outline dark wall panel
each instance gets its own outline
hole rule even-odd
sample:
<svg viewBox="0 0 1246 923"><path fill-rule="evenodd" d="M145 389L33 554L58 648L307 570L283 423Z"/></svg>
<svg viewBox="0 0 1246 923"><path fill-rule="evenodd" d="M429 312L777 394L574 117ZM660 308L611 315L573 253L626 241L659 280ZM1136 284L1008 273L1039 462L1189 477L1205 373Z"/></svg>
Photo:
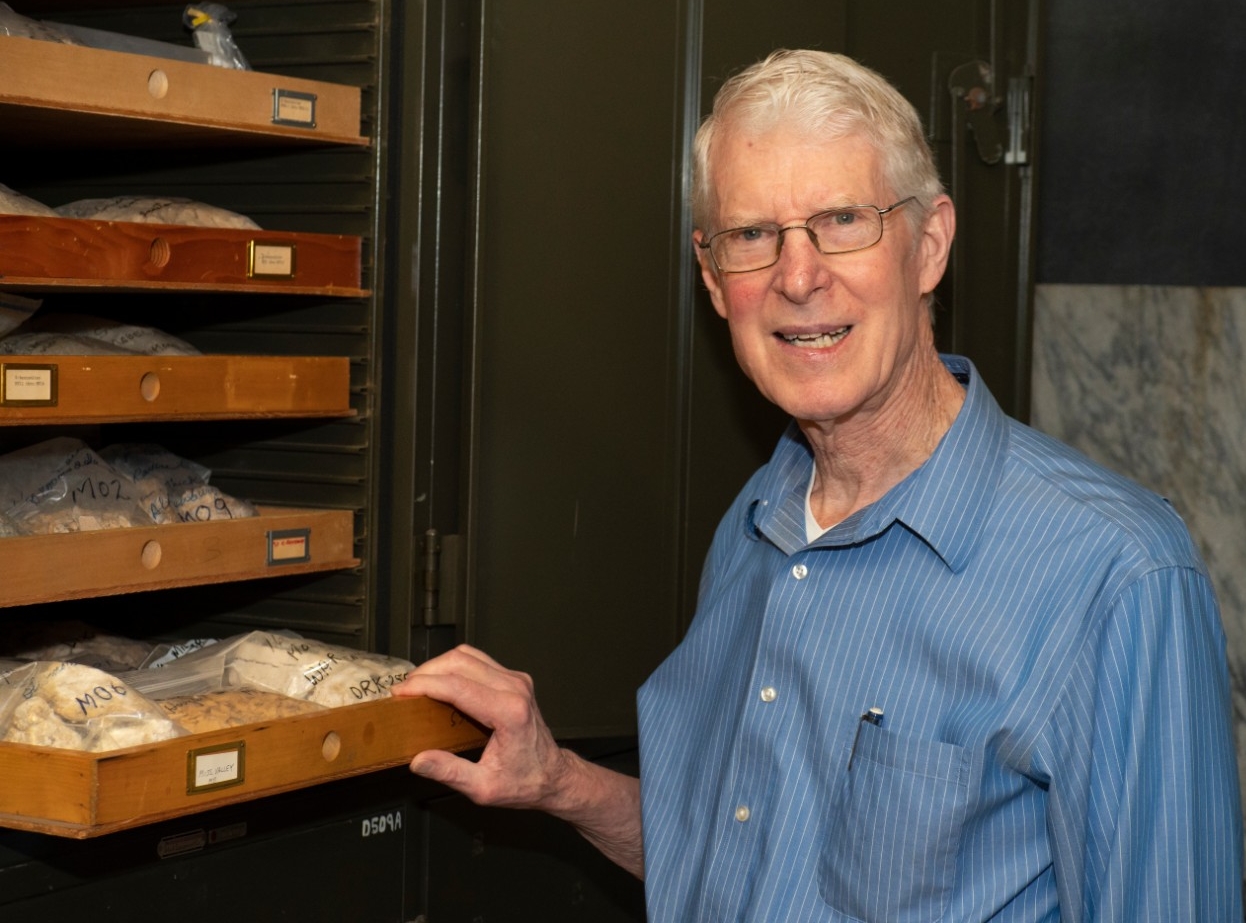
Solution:
<svg viewBox="0 0 1246 923"><path fill-rule="evenodd" d="M1096 0L1049 0L1044 65L1043 178L1039 201L1038 282L1055 283L1143 284L1232 286L1246 284L1243 219L1246 209L1246 93L1246 5L1237 0Z"/></svg>

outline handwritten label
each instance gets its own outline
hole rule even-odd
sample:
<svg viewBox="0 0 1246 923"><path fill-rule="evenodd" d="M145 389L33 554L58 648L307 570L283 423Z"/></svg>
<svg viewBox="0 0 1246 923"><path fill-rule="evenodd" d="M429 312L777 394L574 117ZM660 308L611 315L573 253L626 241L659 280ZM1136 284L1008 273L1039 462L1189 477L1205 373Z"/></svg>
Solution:
<svg viewBox="0 0 1246 923"><path fill-rule="evenodd" d="M268 565L310 562L310 529L291 529L289 530L274 530L267 533L268 543Z"/></svg>
<svg viewBox="0 0 1246 923"><path fill-rule="evenodd" d="M123 697L128 694L128 689L117 682L110 685L99 685L75 697L75 703L84 717L89 717L114 699Z"/></svg>
<svg viewBox="0 0 1246 923"><path fill-rule="evenodd" d="M316 127L316 116L315 112L317 96L314 94L275 88L273 92L273 124L312 128Z"/></svg>
<svg viewBox="0 0 1246 923"><path fill-rule="evenodd" d="M283 278L293 278L295 271L295 262L296 248L293 244L269 243L258 241L250 241L248 248L248 277Z"/></svg>
<svg viewBox="0 0 1246 923"><path fill-rule="evenodd" d="M57 365L37 366L7 363L2 365L3 371L0 381L2 388L2 398L0 402L6 405L55 405L57 398Z"/></svg>
<svg viewBox="0 0 1246 923"><path fill-rule="evenodd" d="M194 794L239 784L245 781L245 742L239 741L230 744L190 751L188 755L187 777L187 794Z"/></svg>
<svg viewBox="0 0 1246 923"><path fill-rule="evenodd" d="M71 500L75 505L83 502L107 500L128 501L132 499L125 489L125 484L117 477L110 478L105 475L99 478L93 477L87 477L72 487L70 495Z"/></svg>
<svg viewBox="0 0 1246 923"><path fill-rule="evenodd" d="M361 679L356 683L349 686L349 692L355 699L360 701L388 696L390 688L403 680L407 674L405 672L401 674L372 674L370 679Z"/></svg>

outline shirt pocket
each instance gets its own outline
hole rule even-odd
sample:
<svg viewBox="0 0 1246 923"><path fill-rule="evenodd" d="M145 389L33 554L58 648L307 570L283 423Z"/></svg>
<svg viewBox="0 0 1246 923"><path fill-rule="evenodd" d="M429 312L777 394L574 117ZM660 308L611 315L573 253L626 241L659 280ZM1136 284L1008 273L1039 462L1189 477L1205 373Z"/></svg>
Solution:
<svg viewBox="0 0 1246 923"><path fill-rule="evenodd" d="M971 771L969 751L957 745L908 737L862 722L850 768L845 772L834 815L830 820L828 840L820 861L820 887L823 898L832 909L864 923L935 923L944 917L954 881L956 858L968 809Z"/></svg>

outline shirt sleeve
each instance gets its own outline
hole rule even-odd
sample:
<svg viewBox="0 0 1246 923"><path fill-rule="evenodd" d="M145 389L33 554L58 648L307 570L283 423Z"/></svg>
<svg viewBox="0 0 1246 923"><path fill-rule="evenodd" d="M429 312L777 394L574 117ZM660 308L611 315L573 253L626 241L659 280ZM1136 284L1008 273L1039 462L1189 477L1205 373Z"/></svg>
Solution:
<svg viewBox="0 0 1246 923"><path fill-rule="evenodd" d="M1133 582L1114 600L1082 651L1050 727L1051 756L1048 822L1063 919L1091 923L1141 923L1182 920L1242 921L1242 826L1224 637L1212 588L1205 574L1185 566L1154 569Z"/></svg>

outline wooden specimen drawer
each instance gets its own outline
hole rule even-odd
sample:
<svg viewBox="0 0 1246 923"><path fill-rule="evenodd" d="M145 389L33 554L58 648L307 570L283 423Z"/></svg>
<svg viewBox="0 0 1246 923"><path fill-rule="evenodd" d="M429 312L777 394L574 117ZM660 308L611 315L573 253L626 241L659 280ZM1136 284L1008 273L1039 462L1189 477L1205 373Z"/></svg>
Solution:
<svg viewBox="0 0 1246 923"><path fill-rule="evenodd" d="M361 240L354 236L68 218L0 215L0 289L87 291L149 291L154 290L264 292L342 296L361 296Z"/></svg>
<svg viewBox="0 0 1246 923"><path fill-rule="evenodd" d="M250 136L261 142L304 141L364 146L369 142L361 133L361 92L359 88L289 77L5 35L0 35L0 131L13 144L42 144L51 133L57 137L88 137L95 146L146 139L148 143L240 143Z"/></svg>
<svg viewBox="0 0 1246 923"><path fill-rule="evenodd" d="M0 552L5 562L5 577L0 583L0 606L15 606L41 602L98 597L144 590L223 583L230 581L350 568L360 563L354 556L353 512L346 510L316 510L261 507L259 516L237 519L0 538Z"/></svg>
<svg viewBox="0 0 1246 923"><path fill-rule="evenodd" d="M92 753L0 742L0 826L82 839L350 776L402 765L421 750L433 748L460 751L483 745L485 732L447 705L422 697L390 698L101 753Z"/></svg>
<svg viewBox="0 0 1246 923"><path fill-rule="evenodd" d="M16 425L303 417L338 417L351 415L349 358L337 357L211 355L197 356L0 356L0 425Z"/></svg>

